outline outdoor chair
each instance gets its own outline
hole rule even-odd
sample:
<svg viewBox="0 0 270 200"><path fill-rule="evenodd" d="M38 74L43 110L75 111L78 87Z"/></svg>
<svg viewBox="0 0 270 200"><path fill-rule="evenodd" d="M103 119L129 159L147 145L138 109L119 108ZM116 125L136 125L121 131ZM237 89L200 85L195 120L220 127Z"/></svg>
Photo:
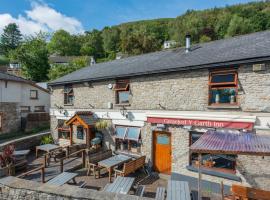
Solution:
<svg viewBox="0 0 270 200"><path fill-rule="evenodd" d="M88 170L87 171L87 176L88 176L92 173L95 177L96 179L96 172L98 172L98 179L100 176L100 171L103 167L98 166L98 162L106 159L112 157L112 152L111 150L107 150L105 151L99 152L95 154L90 155L88 156L87 165Z"/></svg>

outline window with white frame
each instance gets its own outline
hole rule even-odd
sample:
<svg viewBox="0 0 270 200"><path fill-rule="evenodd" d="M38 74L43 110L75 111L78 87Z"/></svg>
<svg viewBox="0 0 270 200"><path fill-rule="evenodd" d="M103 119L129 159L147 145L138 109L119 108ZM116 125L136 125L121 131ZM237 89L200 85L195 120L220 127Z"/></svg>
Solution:
<svg viewBox="0 0 270 200"><path fill-rule="evenodd" d="M125 151L129 151L135 153L140 153L141 151L141 129L137 127L130 127L120 126L116 126L116 131L115 135L116 147L117 150Z"/></svg>

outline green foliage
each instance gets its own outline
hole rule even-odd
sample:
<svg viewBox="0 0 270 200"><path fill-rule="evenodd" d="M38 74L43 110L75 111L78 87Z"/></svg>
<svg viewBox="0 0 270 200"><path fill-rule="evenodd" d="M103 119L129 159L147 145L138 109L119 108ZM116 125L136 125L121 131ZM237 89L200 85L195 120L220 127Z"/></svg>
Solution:
<svg viewBox="0 0 270 200"><path fill-rule="evenodd" d="M254 28L253 25L249 19L246 19L237 15L234 15L231 20L228 27L226 37L229 37L244 34L251 32L254 32Z"/></svg>
<svg viewBox="0 0 270 200"><path fill-rule="evenodd" d="M8 58L4 56L0 56L0 67L1 65L5 65L9 64L9 59Z"/></svg>
<svg viewBox="0 0 270 200"><path fill-rule="evenodd" d="M49 56L47 48L46 39L44 34L40 33L35 36L31 36L26 38L24 42L15 50L11 53L11 57L14 59L18 60L22 65L22 71L25 77L34 81L38 82L45 81L49 78L47 77L50 67L48 57Z"/></svg>
<svg viewBox="0 0 270 200"><path fill-rule="evenodd" d="M43 136L41 140L41 145L48 144L53 144L54 142L54 141L51 135L47 135L49 136Z"/></svg>
<svg viewBox="0 0 270 200"><path fill-rule="evenodd" d="M89 57L85 56L83 56L75 59L67 65L56 64L52 65L49 71L49 75L48 75L50 80L54 80L65 75L82 68L87 66L89 63Z"/></svg>
<svg viewBox="0 0 270 200"><path fill-rule="evenodd" d="M0 44L0 53L5 55L8 56L10 50L14 50L15 49L19 46L22 39L22 35L17 24L13 23L11 23L4 27L3 34L1 35Z"/></svg>
<svg viewBox="0 0 270 200"><path fill-rule="evenodd" d="M53 35L49 43L48 42L48 47L50 54L55 54L63 56L79 55L80 53L80 42L78 37L74 35L72 35L68 32L64 30L57 30Z"/></svg>

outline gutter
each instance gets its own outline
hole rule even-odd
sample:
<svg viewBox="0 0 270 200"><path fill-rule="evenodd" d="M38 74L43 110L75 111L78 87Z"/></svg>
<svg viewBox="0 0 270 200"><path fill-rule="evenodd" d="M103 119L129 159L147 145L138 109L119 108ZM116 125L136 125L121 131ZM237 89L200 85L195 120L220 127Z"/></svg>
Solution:
<svg viewBox="0 0 270 200"><path fill-rule="evenodd" d="M183 71L200 69L213 68L228 65L233 65L248 64L256 62L268 61L270 60L270 56L266 56L264 57L259 57L247 59L242 59L238 60L230 61L215 63L211 63L207 64L190 66L182 67L171 68L158 70L142 72L127 74L111 76L108 76L96 78L83 79L77 80L58 82L56 82L48 83L48 86L54 86L67 84L74 83L79 83L93 81L100 81L113 79L131 77L138 76L155 74L172 72Z"/></svg>

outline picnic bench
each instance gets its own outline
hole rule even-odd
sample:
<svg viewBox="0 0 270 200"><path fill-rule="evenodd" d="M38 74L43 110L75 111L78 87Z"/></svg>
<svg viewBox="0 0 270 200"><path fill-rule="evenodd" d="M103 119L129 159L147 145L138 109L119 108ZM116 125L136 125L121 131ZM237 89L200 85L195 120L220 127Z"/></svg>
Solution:
<svg viewBox="0 0 270 200"><path fill-rule="evenodd" d="M191 199L190 195L190 191L188 183L189 182L183 181L170 180L168 181L167 192L167 200L189 200Z"/></svg>
<svg viewBox="0 0 270 200"><path fill-rule="evenodd" d="M123 165L122 169L120 168L119 167L114 169L115 172L115 176L119 176L118 175L122 176L126 176L130 174L143 167L144 167L145 163L146 156L142 156L134 160L128 162Z"/></svg>
<svg viewBox="0 0 270 200"><path fill-rule="evenodd" d="M14 159L14 160L15 171L23 170L27 170L27 168L28 162L26 156L27 158L27 156L30 152L30 150L15 150L12 155Z"/></svg>
<svg viewBox="0 0 270 200"><path fill-rule="evenodd" d="M38 153L39 151L43 151L47 153L49 153L57 149L59 149L63 147L53 144L43 144L45 145L36 146L36 158L38 158Z"/></svg>
<svg viewBox="0 0 270 200"><path fill-rule="evenodd" d="M87 172L87 176L89 176L91 172L92 172L96 179L96 172L98 172L98 178L100 175L100 171L101 167L98 166L98 162L106 159L112 157L112 150L105 150L107 151L103 151L92 154L89 154L87 157L87 165L88 169Z"/></svg>
<svg viewBox="0 0 270 200"><path fill-rule="evenodd" d="M232 193L233 194L224 198L226 200L246 200L253 199L266 200L270 200L270 191L267 191L259 189L247 187L240 185L233 184L231 188Z"/></svg>
<svg viewBox="0 0 270 200"><path fill-rule="evenodd" d="M115 193L128 194L128 193L130 190L135 180L135 178L127 177L117 177L115 181L113 183L109 184L105 187L103 191Z"/></svg>
<svg viewBox="0 0 270 200"><path fill-rule="evenodd" d="M49 182L45 183L46 185L61 186L70 181L73 180L73 183L76 184L75 178L78 174L76 173L64 172L62 173L48 181Z"/></svg>
<svg viewBox="0 0 270 200"><path fill-rule="evenodd" d="M109 173L109 182L111 182L111 177L113 168L122 164L131 160L132 158L128 156L119 154L119 155L114 156L98 162L98 166L101 167L103 167L107 169Z"/></svg>
<svg viewBox="0 0 270 200"><path fill-rule="evenodd" d="M163 187L158 187L156 191L155 200L165 200L165 195L166 189Z"/></svg>

